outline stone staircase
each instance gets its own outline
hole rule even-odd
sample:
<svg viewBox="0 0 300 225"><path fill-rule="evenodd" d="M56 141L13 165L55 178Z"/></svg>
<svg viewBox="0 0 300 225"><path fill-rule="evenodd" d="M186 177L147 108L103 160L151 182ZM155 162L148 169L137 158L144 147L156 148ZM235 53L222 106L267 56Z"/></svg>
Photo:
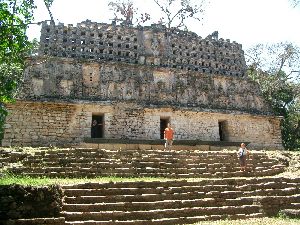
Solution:
<svg viewBox="0 0 300 225"><path fill-rule="evenodd" d="M233 219L245 219L255 217L273 216L277 214L279 210L287 208L295 208L299 209L300 199L300 178L295 179L267 177L269 178L244 178L236 179L232 178L218 179L211 179L194 182L184 180L145 182L91 183L63 186L65 194L63 209L61 216L65 218L65 224L77 224L92 225L96 224L115 225L119 224L138 225L153 224L157 225L168 224L172 225L179 224L189 224L206 220Z"/></svg>
<svg viewBox="0 0 300 225"><path fill-rule="evenodd" d="M38 225L42 224L53 225L77 224L90 225L147 225L165 225L190 224L202 221L226 219L232 220L264 217L277 215L279 211L289 209L300 210L300 178L268 177L260 178L221 178L205 179L198 181L177 180L145 182L146 181L131 182L86 183L73 185L62 185L65 196L62 211L59 218L44 218L24 219L4 221L4 225Z"/></svg>
<svg viewBox="0 0 300 225"><path fill-rule="evenodd" d="M91 148L78 148L74 149L54 150L49 149L35 152L33 155L29 155L21 160L22 167L14 167L10 169L12 173L33 176L64 177L85 177L89 178L103 176L134 177L156 177L177 178L181 179L198 177L207 178L253 176L270 176L278 174L284 171L285 166L276 160L268 157L266 153L257 151L253 151L248 160L248 172L240 172L239 163L235 151L210 151L188 150L172 150L168 151L158 150L110 150Z"/></svg>
<svg viewBox="0 0 300 225"><path fill-rule="evenodd" d="M4 167L9 165L13 163L19 162L21 161L28 156L27 154L21 151L11 151L3 149L0 148L0 169L4 168Z"/></svg>
<svg viewBox="0 0 300 225"><path fill-rule="evenodd" d="M87 177L91 178L105 176L132 177L163 177L169 180L148 182L142 181L98 183L87 183L62 186L65 194L62 211L58 218L40 218L11 220L4 223L12 225L17 224L45 224L59 225L68 224L139 225L160 225L191 224L201 221L225 219L242 219L275 216L281 210L300 210L300 178L286 178L272 175L278 175L286 169L277 159L268 157L268 153L261 151L253 151L248 160L248 172L240 172L236 151L220 150L201 151L197 150L173 150L169 151L157 150L109 150L93 148L74 148L70 149L42 149L28 153L18 153L10 154L5 151L0 151L0 158L6 166L13 162L19 162L20 167L11 166L10 171L16 174L28 175L33 177L38 176L59 177Z"/></svg>

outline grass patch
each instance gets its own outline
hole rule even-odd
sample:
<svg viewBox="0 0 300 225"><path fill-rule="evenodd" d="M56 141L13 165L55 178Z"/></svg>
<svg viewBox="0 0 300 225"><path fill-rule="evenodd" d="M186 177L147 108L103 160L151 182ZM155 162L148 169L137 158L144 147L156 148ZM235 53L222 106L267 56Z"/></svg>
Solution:
<svg viewBox="0 0 300 225"><path fill-rule="evenodd" d="M143 181L147 182L156 181L165 181L170 180L172 179L162 178L143 177L141 178L133 178L111 177L107 177L85 178L51 178L44 176L46 177L35 177L25 176L15 175L8 173L4 173L2 177L0 177L0 185L10 185L14 184L38 186L45 186L55 184L62 185L67 184L88 183L97 183L118 182L128 182Z"/></svg>
<svg viewBox="0 0 300 225"><path fill-rule="evenodd" d="M298 219L278 218L252 218L254 219L238 220L227 220L211 221L207 221L199 222L192 225L298 225L300 224L300 220Z"/></svg>

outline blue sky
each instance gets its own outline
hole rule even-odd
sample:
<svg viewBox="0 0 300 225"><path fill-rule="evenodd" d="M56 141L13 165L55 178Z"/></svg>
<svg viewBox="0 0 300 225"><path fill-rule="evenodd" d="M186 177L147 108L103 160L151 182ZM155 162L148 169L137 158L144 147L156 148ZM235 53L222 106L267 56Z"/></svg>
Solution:
<svg viewBox="0 0 300 225"><path fill-rule="evenodd" d="M300 15L300 5L296 8L292 8L288 0L209 0L202 22L194 20L188 21L188 26L190 30L196 33L200 36L205 37L214 31L219 31L219 38L229 39L237 42L243 45L243 49L245 49L259 43L273 43L289 41L294 43L300 47L300 31L299 27ZM55 0L51 10L56 22L61 22L67 24L76 24L87 19L97 22L105 22L110 23L113 16L113 12L109 10L108 4L109 0ZM156 22L161 16L159 9L153 2L153 0L133 0L138 8L143 12L148 12ZM49 18L47 11L41 0L36 0L38 7L35 13L36 21L41 21ZM30 39L35 37L39 38L40 27L36 25L31 25L28 32Z"/></svg>

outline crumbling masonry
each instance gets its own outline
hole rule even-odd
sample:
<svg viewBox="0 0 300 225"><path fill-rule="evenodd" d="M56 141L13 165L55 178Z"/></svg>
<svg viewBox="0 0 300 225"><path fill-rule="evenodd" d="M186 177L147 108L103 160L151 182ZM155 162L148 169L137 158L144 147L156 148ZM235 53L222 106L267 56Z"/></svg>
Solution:
<svg viewBox="0 0 300 225"><path fill-rule="evenodd" d="M217 32L203 39L194 33L173 29L167 29L159 24L148 27L127 27L119 25L95 23L88 20L75 26L60 24L56 25L43 23L38 57L29 59L30 65L25 72L25 79L22 90L18 97L17 103L8 105L11 112L6 122L3 145L24 145L79 144L86 138L91 136L91 119L97 119L102 125L102 138L151 139L160 139L162 130L167 122L171 122L176 131L176 140L196 139L206 141L249 141L253 147L282 148L280 126L280 118L274 116L269 107L263 99L257 84L249 80L245 74L246 65L241 44L218 38Z"/></svg>

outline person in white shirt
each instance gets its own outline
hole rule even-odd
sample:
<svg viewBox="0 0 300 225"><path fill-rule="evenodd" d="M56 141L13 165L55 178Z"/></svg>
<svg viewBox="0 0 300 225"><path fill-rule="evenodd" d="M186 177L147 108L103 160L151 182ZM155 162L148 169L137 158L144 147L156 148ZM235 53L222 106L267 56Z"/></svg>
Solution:
<svg viewBox="0 0 300 225"><path fill-rule="evenodd" d="M247 157L250 153L249 151L246 147L245 143L241 143L241 147L239 149L237 155L238 153L238 157L240 162L241 171L246 171L246 165L247 167L246 161Z"/></svg>

